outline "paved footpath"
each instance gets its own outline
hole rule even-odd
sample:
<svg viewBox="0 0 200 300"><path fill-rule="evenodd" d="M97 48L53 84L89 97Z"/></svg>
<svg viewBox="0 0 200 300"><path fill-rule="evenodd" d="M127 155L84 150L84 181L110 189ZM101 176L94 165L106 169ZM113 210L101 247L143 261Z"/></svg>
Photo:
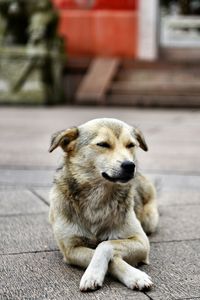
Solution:
<svg viewBox="0 0 200 300"><path fill-rule="evenodd" d="M200 111L184 110L148 110L112 108L10 108L0 107L0 114L0 260L0 300L34 300L51 299L55 300L68 299L133 299L137 300L200 299L200 128ZM106 278L104 286L96 292L83 294L79 292L79 282L83 271L77 268L66 265L63 261L54 240L48 220L48 194L52 181L54 170L60 161L61 151L56 151L51 154L47 152L50 136L54 131L78 124L96 117L115 117L140 127L145 134L150 151L146 153L139 150L139 157L140 169L148 175L157 185L160 216L160 223L158 232L151 237L151 265L140 267L151 276L155 284L152 290L144 292L131 291L110 277Z"/></svg>

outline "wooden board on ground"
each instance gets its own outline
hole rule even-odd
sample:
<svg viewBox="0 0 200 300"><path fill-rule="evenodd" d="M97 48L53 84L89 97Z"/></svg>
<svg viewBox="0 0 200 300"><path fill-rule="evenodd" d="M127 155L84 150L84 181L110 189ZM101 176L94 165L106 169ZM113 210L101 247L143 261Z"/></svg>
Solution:
<svg viewBox="0 0 200 300"><path fill-rule="evenodd" d="M79 102L101 102L104 100L105 96L106 93L119 65L119 59L115 58L107 58L99 57L97 58L96 58L92 61L87 73L86 74L80 84L76 93L76 101Z"/></svg>

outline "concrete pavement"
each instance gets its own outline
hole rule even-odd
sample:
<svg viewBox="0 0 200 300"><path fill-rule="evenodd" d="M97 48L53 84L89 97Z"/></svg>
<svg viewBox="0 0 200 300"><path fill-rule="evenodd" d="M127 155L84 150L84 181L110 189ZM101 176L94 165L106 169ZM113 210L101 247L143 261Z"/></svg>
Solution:
<svg viewBox="0 0 200 300"><path fill-rule="evenodd" d="M200 299L200 176L200 111L190 110L149 110L114 108L65 107L51 108L12 108L0 107L0 234L1 238L0 253L0 299L27 300L56 299L135 299L140 300L191 299ZM151 265L140 267L152 277L155 284L151 291L141 292L129 290L111 278L107 277L103 288L93 293L83 294L79 292L79 282L83 271L77 268L68 266L64 263L53 238L51 227L48 223L48 194L52 181L54 170L60 161L61 151L56 151L51 154L47 152L51 133L58 130L79 124L95 117L115 117L140 127L145 134L150 150L146 153L139 151L139 156L140 169L150 177L157 184L160 215L160 225L157 233L150 237L151 245Z"/></svg>

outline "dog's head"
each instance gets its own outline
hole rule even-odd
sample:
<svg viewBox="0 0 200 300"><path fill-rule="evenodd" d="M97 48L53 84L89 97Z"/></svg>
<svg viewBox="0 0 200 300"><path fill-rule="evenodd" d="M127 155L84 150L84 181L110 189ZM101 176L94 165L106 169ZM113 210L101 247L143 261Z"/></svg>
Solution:
<svg viewBox="0 0 200 300"><path fill-rule="evenodd" d="M65 153L70 166L73 170L73 174L75 174L83 179L92 180L102 180L113 183L126 183L133 179L136 171L136 150L139 146L146 152L148 148L143 135L140 130L116 119L103 118L101 119L95 119L80 126L57 132L57 133L52 136L51 145L49 151L51 152L60 145Z"/></svg>

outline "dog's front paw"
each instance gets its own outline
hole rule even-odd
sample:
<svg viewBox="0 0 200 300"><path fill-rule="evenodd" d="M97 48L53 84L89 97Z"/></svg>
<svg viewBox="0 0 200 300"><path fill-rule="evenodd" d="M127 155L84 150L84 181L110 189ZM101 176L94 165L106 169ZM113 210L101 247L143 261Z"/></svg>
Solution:
<svg viewBox="0 0 200 300"><path fill-rule="evenodd" d="M126 278L125 278L124 282L127 287L131 289L137 289L141 290L146 289L150 289L153 285L153 284L150 277L144 272L141 271L137 269L133 269L133 270L131 273L127 274Z"/></svg>
<svg viewBox="0 0 200 300"><path fill-rule="evenodd" d="M103 283L104 277L96 270L97 271L92 271L86 270L84 274L81 279L80 284L80 290L83 292L94 290L95 290L101 287Z"/></svg>

